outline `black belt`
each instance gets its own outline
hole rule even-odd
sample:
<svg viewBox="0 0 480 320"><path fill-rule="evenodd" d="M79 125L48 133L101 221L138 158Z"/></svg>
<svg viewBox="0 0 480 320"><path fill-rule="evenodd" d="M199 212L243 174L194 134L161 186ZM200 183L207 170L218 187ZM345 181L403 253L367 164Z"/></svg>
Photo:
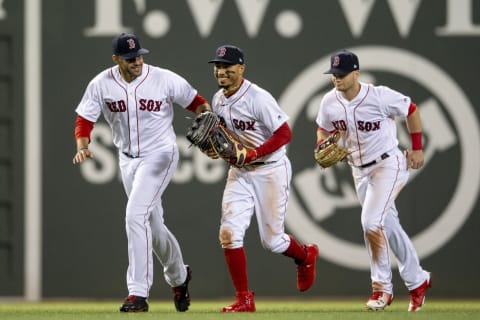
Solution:
<svg viewBox="0 0 480 320"><path fill-rule="evenodd" d="M366 168L371 166L389 157L389 154L387 153L383 153L380 157L368 163L361 165L360 168Z"/></svg>
<svg viewBox="0 0 480 320"><path fill-rule="evenodd" d="M134 156L129 154L130 153L122 152L124 155L130 158L138 158L138 156Z"/></svg>
<svg viewBox="0 0 480 320"><path fill-rule="evenodd" d="M278 161L262 161L260 162L255 162L246 164L245 166L250 166L255 167L265 165L276 163Z"/></svg>

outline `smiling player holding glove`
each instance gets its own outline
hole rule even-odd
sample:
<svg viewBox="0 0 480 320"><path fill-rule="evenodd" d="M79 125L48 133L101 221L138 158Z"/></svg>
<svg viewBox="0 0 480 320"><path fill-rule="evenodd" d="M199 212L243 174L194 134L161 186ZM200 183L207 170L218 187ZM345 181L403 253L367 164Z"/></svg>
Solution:
<svg viewBox="0 0 480 320"><path fill-rule="evenodd" d="M291 139L291 132L287 123L288 117L280 108L272 95L243 77L245 68L243 51L239 48L228 44L217 49L215 58L208 62L214 64L214 75L220 90L213 96L212 109L220 118L220 131L213 130L210 139L217 154L230 164L227 180L222 202L222 216L219 237L231 278L236 291L236 302L220 310L224 312L255 312L254 294L250 290L247 277L246 256L244 248L244 237L254 213L256 214L261 241L264 248L274 253L280 253L293 259L297 266L297 288L301 291L308 290L314 282L316 261L319 249L313 244L298 244L292 235L285 234L284 225L292 171L290 162L286 154L286 145Z"/></svg>

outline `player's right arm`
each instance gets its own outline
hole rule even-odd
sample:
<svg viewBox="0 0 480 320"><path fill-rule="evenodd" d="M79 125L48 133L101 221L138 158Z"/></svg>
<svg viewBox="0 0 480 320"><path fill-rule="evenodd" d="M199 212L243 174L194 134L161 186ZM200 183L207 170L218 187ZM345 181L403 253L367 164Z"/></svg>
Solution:
<svg viewBox="0 0 480 320"><path fill-rule="evenodd" d="M91 139L90 139L94 124L100 115L103 103L103 100L101 96L101 82L105 87L108 83L104 78L109 78L110 70L107 69L95 77L88 85L79 104L76 109L77 116L75 122L75 131L74 133L76 145L76 152L73 159L73 164L80 163L89 158L93 158L93 153L88 148Z"/></svg>
<svg viewBox="0 0 480 320"><path fill-rule="evenodd" d="M93 129L94 123L84 118L79 115L78 114L75 123L75 132L76 146L77 150L75 155L73 159L73 164L80 163L89 158L93 158L93 153L89 150L88 146L90 142L90 134Z"/></svg>
<svg viewBox="0 0 480 320"><path fill-rule="evenodd" d="M327 119L327 115L325 111L326 106L330 103L334 96L334 89L330 90L322 99L320 105L315 121L317 125L317 129L316 133L317 139L317 146L322 143L322 141L326 139L334 130L327 128L331 126Z"/></svg>
<svg viewBox="0 0 480 320"><path fill-rule="evenodd" d="M329 132L324 129L320 127L317 127L317 146L321 143L329 136Z"/></svg>
<svg viewBox="0 0 480 320"><path fill-rule="evenodd" d="M316 119L317 129L316 133L317 137L317 142L316 146L318 147L325 139L329 137L329 135L334 131L330 132L322 126L322 123L325 121L322 121L322 116L323 116L320 111L319 112Z"/></svg>

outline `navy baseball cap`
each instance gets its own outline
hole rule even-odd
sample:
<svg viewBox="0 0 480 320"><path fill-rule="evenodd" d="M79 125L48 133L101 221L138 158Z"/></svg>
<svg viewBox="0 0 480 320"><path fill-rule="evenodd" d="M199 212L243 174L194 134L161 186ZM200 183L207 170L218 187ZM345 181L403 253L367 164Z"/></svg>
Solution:
<svg viewBox="0 0 480 320"><path fill-rule="evenodd" d="M129 59L134 58L141 55L148 54L149 50L141 47L138 37L136 35L128 33L123 33L113 38L112 43L112 50L113 54L118 56L124 59Z"/></svg>
<svg viewBox="0 0 480 320"><path fill-rule="evenodd" d="M342 50L335 53L331 56L331 65L330 69L323 73L326 74L338 74L343 75L359 69L359 64L358 57L352 52L346 50Z"/></svg>
<svg viewBox="0 0 480 320"><path fill-rule="evenodd" d="M214 59L209 61L208 63L223 62L225 63L234 65L235 64L244 64L244 55L241 49L235 46L231 45L224 45L217 48L215 57Z"/></svg>

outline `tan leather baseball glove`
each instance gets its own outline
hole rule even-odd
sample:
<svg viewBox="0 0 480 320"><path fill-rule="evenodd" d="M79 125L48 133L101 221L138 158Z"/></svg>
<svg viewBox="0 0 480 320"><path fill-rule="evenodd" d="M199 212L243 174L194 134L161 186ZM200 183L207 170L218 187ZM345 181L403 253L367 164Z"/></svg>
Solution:
<svg viewBox="0 0 480 320"><path fill-rule="evenodd" d="M327 168L331 166L344 159L350 152L345 148L337 144L342 136L342 131L335 131L319 144L317 146L314 151L314 155L315 159L319 165L323 168Z"/></svg>

